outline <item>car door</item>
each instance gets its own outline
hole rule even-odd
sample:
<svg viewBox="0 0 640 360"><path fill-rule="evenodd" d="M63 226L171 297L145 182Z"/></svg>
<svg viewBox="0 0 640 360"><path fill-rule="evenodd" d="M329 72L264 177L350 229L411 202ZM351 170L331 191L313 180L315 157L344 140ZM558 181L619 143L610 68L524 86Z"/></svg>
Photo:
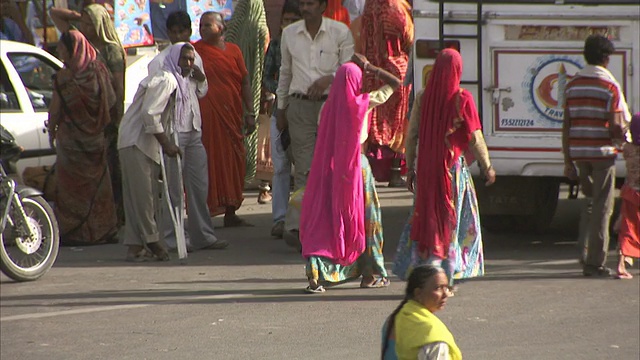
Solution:
<svg viewBox="0 0 640 360"><path fill-rule="evenodd" d="M18 143L25 148L23 155L24 163L19 164L19 169L32 164L43 165L52 165L55 161L55 151L49 143L45 122L48 118L48 112L53 93L53 84L52 77L57 71L59 67L41 54L25 52L6 52L6 58L10 64L10 70L13 70L13 76L10 76L15 90L19 93L19 101L24 114L15 126L21 129L24 139L20 139L20 134L16 134Z"/></svg>
<svg viewBox="0 0 640 360"><path fill-rule="evenodd" d="M37 124L37 120L34 118L32 106L26 97L26 92L22 84L8 59L2 58L0 90L0 122L15 138L17 143L26 149L37 150L41 148ZM31 166L39 166L39 158L35 157L33 158L21 159L19 162L19 172L21 173L24 167Z"/></svg>

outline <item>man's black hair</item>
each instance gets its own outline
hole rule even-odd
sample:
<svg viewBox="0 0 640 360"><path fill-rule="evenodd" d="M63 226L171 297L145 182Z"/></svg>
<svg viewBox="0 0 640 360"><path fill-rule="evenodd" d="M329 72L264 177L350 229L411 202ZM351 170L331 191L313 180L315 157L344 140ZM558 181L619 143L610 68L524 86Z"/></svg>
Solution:
<svg viewBox="0 0 640 360"><path fill-rule="evenodd" d="M299 4L298 0L286 0L283 6L282 11L282 16L286 13L290 13L295 14L300 17L301 17L300 9L299 8Z"/></svg>
<svg viewBox="0 0 640 360"><path fill-rule="evenodd" d="M166 29L170 29L175 26L177 26L181 29L191 29L191 19L189 15L186 11L179 10L171 13L167 18L166 23Z"/></svg>
<svg viewBox="0 0 640 360"><path fill-rule="evenodd" d="M588 64L593 65L602 65L606 62L607 57L615 52L615 48L613 44L610 40L605 37L601 35L591 35L585 40L584 50L583 54Z"/></svg>

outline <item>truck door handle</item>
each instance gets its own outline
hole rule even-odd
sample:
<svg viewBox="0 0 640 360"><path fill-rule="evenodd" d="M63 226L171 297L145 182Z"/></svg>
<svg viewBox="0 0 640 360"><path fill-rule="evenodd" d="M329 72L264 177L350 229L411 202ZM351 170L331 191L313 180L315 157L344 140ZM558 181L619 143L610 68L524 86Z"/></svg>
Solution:
<svg viewBox="0 0 640 360"><path fill-rule="evenodd" d="M499 103L500 95L502 91L509 93L512 91L511 87L505 87L503 88L495 86L489 86L483 89L486 91L492 93L492 103L495 105Z"/></svg>

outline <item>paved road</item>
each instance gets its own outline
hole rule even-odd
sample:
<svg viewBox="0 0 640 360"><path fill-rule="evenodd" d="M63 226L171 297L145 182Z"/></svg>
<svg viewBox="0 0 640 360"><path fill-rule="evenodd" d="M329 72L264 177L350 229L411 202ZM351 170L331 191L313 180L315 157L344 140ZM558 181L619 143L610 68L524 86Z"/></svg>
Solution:
<svg viewBox="0 0 640 360"><path fill-rule="evenodd" d="M0 280L0 356L1 360L162 359L379 359L380 325L402 298L404 284L394 278L388 289L359 289L356 283L345 284L319 295L304 294L304 261L281 241L270 239L270 205L256 205L254 193L249 195L240 214L257 226L253 228L217 229L219 236L230 240L233 246L223 251L202 251L191 254L187 266L177 262L133 265L122 261L126 249L118 245L62 249L56 266L38 282L17 284L3 276ZM637 265L631 272L637 277L631 281L582 278L576 259L575 240L579 201L562 200L551 231L543 236L485 233L486 277L463 283L458 294L439 315L453 332L466 359L614 359L640 359L640 278ZM387 263L390 268L398 238L411 202L406 190L381 188Z"/></svg>

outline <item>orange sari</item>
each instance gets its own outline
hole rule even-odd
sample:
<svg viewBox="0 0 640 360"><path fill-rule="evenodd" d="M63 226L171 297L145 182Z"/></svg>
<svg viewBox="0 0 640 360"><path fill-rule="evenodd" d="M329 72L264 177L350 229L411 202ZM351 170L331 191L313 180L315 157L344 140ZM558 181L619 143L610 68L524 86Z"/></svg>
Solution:
<svg viewBox="0 0 640 360"><path fill-rule="evenodd" d="M200 104L202 116L202 141L208 157L209 188L207 201L211 214L218 215L224 213L226 207L239 208L243 200L243 189L246 170L245 165L246 154L243 139L243 132L242 79L248 74L241 51L236 45L227 42L224 50L200 40L193 45L203 60L204 70L209 84L209 88L206 96L200 100Z"/></svg>

